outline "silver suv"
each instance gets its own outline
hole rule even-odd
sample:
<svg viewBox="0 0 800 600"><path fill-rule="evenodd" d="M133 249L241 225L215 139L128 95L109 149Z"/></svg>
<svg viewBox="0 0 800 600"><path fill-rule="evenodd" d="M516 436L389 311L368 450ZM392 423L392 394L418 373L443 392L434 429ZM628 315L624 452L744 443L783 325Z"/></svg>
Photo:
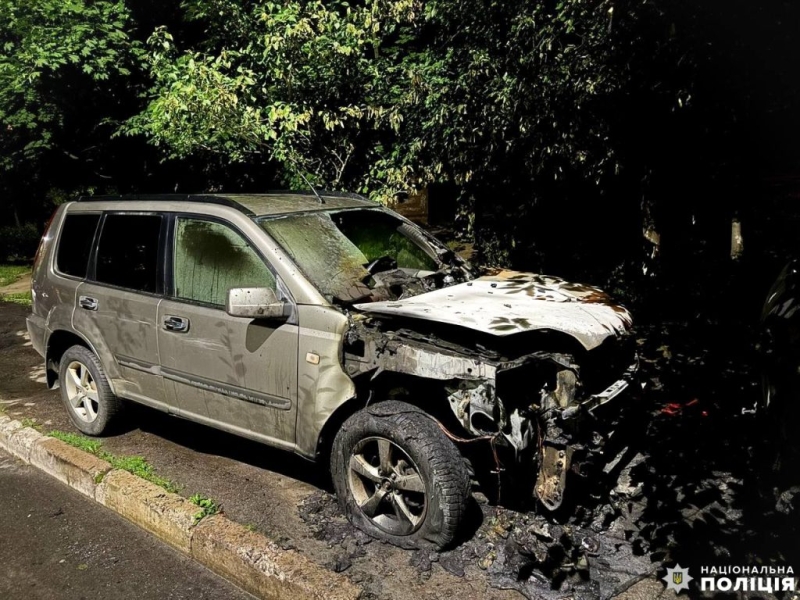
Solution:
<svg viewBox="0 0 800 600"><path fill-rule="evenodd" d="M515 472L514 486L529 490L548 510L560 507L568 472L600 445L594 412L629 387L635 371L630 315L600 290L551 277L507 271L476 277L470 266L425 231L386 208L355 195L284 193L257 195L83 197L58 208L40 245L33 273L33 308L27 325L34 348L45 358L48 385L58 388L73 423L86 435L102 435L120 421L128 400L331 464L332 479L343 509L354 525L375 536L405 547L446 546L454 540L464 516L481 455L488 458L490 470ZM471 448L467 461L458 448Z"/></svg>

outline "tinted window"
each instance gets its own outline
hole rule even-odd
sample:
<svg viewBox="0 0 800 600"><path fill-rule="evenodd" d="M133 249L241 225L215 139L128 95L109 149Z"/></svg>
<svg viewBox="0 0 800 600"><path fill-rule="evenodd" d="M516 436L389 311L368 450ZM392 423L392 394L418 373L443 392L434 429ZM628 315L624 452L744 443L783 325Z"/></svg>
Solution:
<svg viewBox="0 0 800 600"><path fill-rule="evenodd" d="M65 219L61 232L56 261L57 270L64 274L82 278L86 277L88 264L96 229L100 219L100 214L68 214Z"/></svg>
<svg viewBox="0 0 800 600"><path fill-rule="evenodd" d="M159 243L161 224L161 217L154 215L135 215L113 214L106 216L99 240L97 253L96 278L98 282L110 284L138 291L157 292Z"/></svg>
<svg viewBox="0 0 800 600"><path fill-rule="evenodd" d="M228 289L240 287L269 287L276 290L275 277L260 257L240 234L225 225L204 220L179 218L177 222L173 271L176 297L221 306L225 306Z"/></svg>

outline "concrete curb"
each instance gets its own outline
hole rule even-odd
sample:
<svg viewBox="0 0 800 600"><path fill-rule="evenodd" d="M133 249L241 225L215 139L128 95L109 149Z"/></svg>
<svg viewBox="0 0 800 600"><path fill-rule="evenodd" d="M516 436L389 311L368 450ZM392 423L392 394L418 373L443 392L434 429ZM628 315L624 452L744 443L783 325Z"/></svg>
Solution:
<svg viewBox="0 0 800 600"><path fill-rule="evenodd" d="M306 598L316 600L356 600L361 594L361 589L343 576L326 569L293 550L283 550L263 535L253 532L221 515L204 518L198 524L195 517L200 509L189 501L125 471L113 469L109 463L56 439L48 437L5 416L0 416L0 447L51 475L158 537L218 574L260 598L277 600Z"/></svg>
<svg viewBox="0 0 800 600"><path fill-rule="evenodd" d="M166 492L163 488L137 477L126 471L114 470L106 475L97 487L95 497L98 502L161 539L186 554L191 554L191 542L195 521L194 516L201 509L179 495Z"/></svg>
<svg viewBox="0 0 800 600"><path fill-rule="evenodd" d="M40 469L87 496L95 499L97 483L113 468L109 463L93 455L73 447L58 439L42 436L32 447L30 455L30 463Z"/></svg>
<svg viewBox="0 0 800 600"><path fill-rule="evenodd" d="M308 598L316 600L347 600L359 597L360 590L344 578L312 562L295 551L282 549L262 536L220 515L215 515L200 522L194 530L192 541L192 556L198 561L257 596L284 600L292 600L296 598Z"/></svg>

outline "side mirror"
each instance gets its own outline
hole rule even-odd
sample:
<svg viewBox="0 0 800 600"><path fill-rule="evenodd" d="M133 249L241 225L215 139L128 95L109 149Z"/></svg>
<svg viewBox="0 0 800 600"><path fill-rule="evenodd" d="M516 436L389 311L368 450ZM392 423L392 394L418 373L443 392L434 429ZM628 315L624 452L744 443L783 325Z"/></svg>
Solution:
<svg viewBox="0 0 800 600"><path fill-rule="evenodd" d="M256 319L287 319L291 313L291 305L287 302L279 300L274 290L267 288L232 288L227 291L226 313L232 316Z"/></svg>

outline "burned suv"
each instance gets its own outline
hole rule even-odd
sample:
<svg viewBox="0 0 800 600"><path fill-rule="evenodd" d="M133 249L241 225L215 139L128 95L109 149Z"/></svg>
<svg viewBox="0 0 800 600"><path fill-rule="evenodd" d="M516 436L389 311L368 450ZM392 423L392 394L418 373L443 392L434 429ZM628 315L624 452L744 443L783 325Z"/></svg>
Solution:
<svg viewBox="0 0 800 600"><path fill-rule="evenodd" d="M72 422L86 435L102 435L123 418L126 401L136 402L317 460L328 460L340 503L352 522L370 534L405 547L451 544L463 519L470 494L473 469L458 447L482 438L500 467L515 467L542 505L553 510L561 504L568 470L587 447L584 423L596 418L593 412L629 386L636 358L630 344L631 315L598 289L539 275L505 271L481 277L442 243L406 219L362 197L336 194L281 193L260 195L137 196L81 198L58 208L41 243L32 277L33 307L27 324L33 346L45 359L48 385L58 387Z"/></svg>

